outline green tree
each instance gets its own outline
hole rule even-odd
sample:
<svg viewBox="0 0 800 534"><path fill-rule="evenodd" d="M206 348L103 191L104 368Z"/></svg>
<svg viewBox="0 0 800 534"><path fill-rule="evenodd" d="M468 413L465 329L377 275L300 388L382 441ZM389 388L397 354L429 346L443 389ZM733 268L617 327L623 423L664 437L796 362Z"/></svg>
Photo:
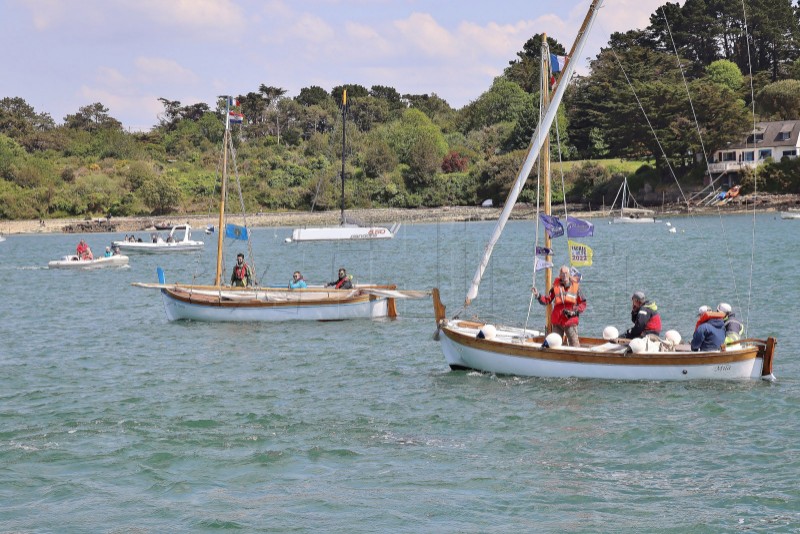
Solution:
<svg viewBox="0 0 800 534"><path fill-rule="evenodd" d="M532 93L538 92L541 85L541 60L542 34L537 34L526 41L521 51L517 52L517 59L510 61L504 72L504 77L520 86L525 92ZM567 53L564 47L558 41L551 37L547 37L547 41L551 54L565 56Z"/></svg>
<svg viewBox="0 0 800 534"><path fill-rule="evenodd" d="M295 98L297 102L304 106L318 106L325 108L333 103L332 98L326 90L318 86L303 87Z"/></svg>
<svg viewBox="0 0 800 534"><path fill-rule="evenodd" d="M734 63L728 60L718 60L711 63L706 69L706 76L709 81L725 86L737 93L742 88L743 82L743 76L738 66Z"/></svg>
<svg viewBox="0 0 800 534"><path fill-rule="evenodd" d="M756 97L756 104L759 112L773 118L782 120L797 119L800 115L800 80L789 79L776 82L768 85L759 91Z"/></svg>
<svg viewBox="0 0 800 534"><path fill-rule="evenodd" d="M432 183L446 153L448 147L440 129L421 111L414 109L409 109L404 112L400 120L389 125L387 133L387 141L397 155L400 162L408 165L410 184L414 190Z"/></svg>
<svg viewBox="0 0 800 534"><path fill-rule="evenodd" d="M464 133L500 122L515 122L519 120L524 110L533 106L533 96L524 91L518 84L503 77L497 77L494 81L491 88L485 92L476 100L467 105L460 113L460 130Z"/></svg>
<svg viewBox="0 0 800 534"><path fill-rule="evenodd" d="M121 129L122 126L120 122L109 115L109 109L105 107L102 103L97 102L80 108L77 113L64 117L64 123L67 128L93 132L99 129Z"/></svg>
<svg viewBox="0 0 800 534"><path fill-rule="evenodd" d="M139 193L145 205L152 210L152 214L157 215L162 215L170 212L176 207L180 200L180 191L176 179L168 173L162 173L148 177L142 184Z"/></svg>

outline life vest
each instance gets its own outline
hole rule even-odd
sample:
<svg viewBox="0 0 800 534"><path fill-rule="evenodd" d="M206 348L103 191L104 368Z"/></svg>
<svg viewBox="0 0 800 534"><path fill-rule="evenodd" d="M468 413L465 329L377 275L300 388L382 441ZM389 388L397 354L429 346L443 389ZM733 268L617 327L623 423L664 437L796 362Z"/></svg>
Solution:
<svg viewBox="0 0 800 534"><path fill-rule="evenodd" d="M720 319L724 320L726 314L723 312L717 312L709 311L702 314L699 318L696 324L696 329L702 324L712 319Z"/></svg>
<svg viewBox="0 0 800 534"><path fill-rule="evenodd" d="M246 263L244 263L240 266L237 264L234 268L234 276L236 280L244 280L247 276L247 270L248 268Z"/></svg>
<svg viewBox="0 0 800 534"><path fill-rule="evenodd" d="M339 279L335 285L335 289L339 289L350 279L346 276L344 277Z"/></svg>
<svg viewBox="0 0 800 534"><path fill-rule="evenodd" d="M554 298L553 303L556 305L576 305L578 300L579 284L577 278L573 277L571 279L571 284L568 289L563 286L560 278L555 281L553 286L554 294Z"/></svg>

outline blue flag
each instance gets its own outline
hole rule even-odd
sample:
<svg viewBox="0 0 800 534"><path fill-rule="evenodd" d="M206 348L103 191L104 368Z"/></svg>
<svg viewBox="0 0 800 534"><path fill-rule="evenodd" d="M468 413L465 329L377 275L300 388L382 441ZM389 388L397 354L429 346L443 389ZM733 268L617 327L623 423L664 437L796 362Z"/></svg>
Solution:
<svg viewBox="0 0 800 534"><path fill-rule="evenodd" d="M551 70L553 74L560 72L564 69L566 62L566 56L559 56L555 54L550 54Z"/></svg>
<svg viewBox="0 0 800 534"><path fill-rule="evenodd" d="M594 228L593 224L587 221L572 217L573 216L567 216L567 236L571 238L574 237L582 237L593 236L593 232Z"/></svg>
<svg viewBox="0 0 800 534"><path fill-rule="evenodd" d="M248 230L246 227L228 223L225 229L225 236L229 238L241 240L247 240L249 236L248 234Z"/></svg>
<svg viewBox="0 0 800 534"><path fill-rule="evenodd" d="M547 232L548 236L552 238L559 237L564 235L564 229L562 224L556 216L553 216L544 214L540 214L539 216L545 227L545 231Z"/></svg>
<svg viewBox="0 0 800 534"><path fill-rule="evenodd" d="M539 256L547 256L552 255L552 249L544 247L536 246L535 249L535 254Z"/></svg>

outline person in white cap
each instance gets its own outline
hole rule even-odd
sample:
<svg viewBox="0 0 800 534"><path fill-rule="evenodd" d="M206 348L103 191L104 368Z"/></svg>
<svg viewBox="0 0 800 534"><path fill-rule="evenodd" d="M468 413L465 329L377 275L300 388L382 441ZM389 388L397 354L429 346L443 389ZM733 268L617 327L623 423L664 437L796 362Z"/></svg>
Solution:
<svg viewBox="0 0 800 534"><path fill-rule="evenodd" d="M726 333L725 340L726 344L733 343L743 338L744 338L745 326L740 320L736 318L734 313L730 304L722 302L717 307L717 311L725 314L724 320Z"/></svg>
<svg viewBox="0 0 800 534"><path fill-rule="evenodd" d="M691 347L692 351L718 351L725 342L725 334L724 313L713 311L706 305L699 307L696 328L691 341Z"/></svg>

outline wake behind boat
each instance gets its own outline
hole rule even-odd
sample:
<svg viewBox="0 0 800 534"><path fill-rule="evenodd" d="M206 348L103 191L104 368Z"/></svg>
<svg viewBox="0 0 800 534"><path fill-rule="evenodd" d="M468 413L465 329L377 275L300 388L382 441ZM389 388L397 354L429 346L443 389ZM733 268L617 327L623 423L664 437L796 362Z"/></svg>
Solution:
<svg viewBox="0 0 800 534"><path fill-rule="evenodd" d="M172 227L166 239L157 233L153 234L149 240L123 240L113 241L114 246L127 253L157 253L190 252L204 249L204 241L191 240L191 233L192 229L190 225L185 224L183 225L176 225Z"/></svg>
<svg viewBox="0 0 800 534"><path fill-rule="evenodd" d="M454 370L469 369L493 373L523 376L565 378L569 377L632 380L748 379L756 378L774 379L771 371L776 339L745 339L721 345L717 350L692 351L690 347L680 344L679 333L662 340L654 336L620 339L615 328L607 328L602 338L580 337L576 346L565 346L562 334L492 324L476 318L464 320L459 317L478 296L478 288L492 253L536 160L541 155L544 172L544 215L539 215L552 229L562 224L550 214L549 132L567 85L574 70L574 64L569 58L581 58L584 44L603 0L593 0L556 88L552 101L549 100L548 69L550 56L546 38L542 37L542 100L546 106L541 120L534 133L524 162L515 181L468 290L463 310L448 320L438 289L433 289L433 301L437 332L447 364ZM545 259L536 257L534 269L540 264L545 266L545 286L550 289L551 260L550 233L546 233L545 246L541 249ZM546 330L551 329L549 312Z"/></svg>
<svg viewBox="0 0 800 534"><path fill-rule="evenodd" d="M159 290L168 320L174 321L183 319L214 322L233 321L254 321L273 322L291 320L316 320L325 321L366 318L397 317L395 301L399 298L420 298L426 294L397 291L396 285L352 285L348 283L340 289L328 288L284 289L258 287L257 281L251 277L251 271L256 272L252 254L248 263L237 264L233 274L242 273L243 287L223 286L223 244L225 239L248 241L248 250L252 251L249 230L243 216L243 225L226 223L225 206L229 181L228 170L229 154L236 170L235 151L231 134L231 122L242 115L230 109L238 102L230 96L227 100L222 163L215 279L213 285L179 284L167 284L164 271L158 267L159 284L134 283L135 286ZM238 173L235 173L236 183L240 187Z"/></svg>

